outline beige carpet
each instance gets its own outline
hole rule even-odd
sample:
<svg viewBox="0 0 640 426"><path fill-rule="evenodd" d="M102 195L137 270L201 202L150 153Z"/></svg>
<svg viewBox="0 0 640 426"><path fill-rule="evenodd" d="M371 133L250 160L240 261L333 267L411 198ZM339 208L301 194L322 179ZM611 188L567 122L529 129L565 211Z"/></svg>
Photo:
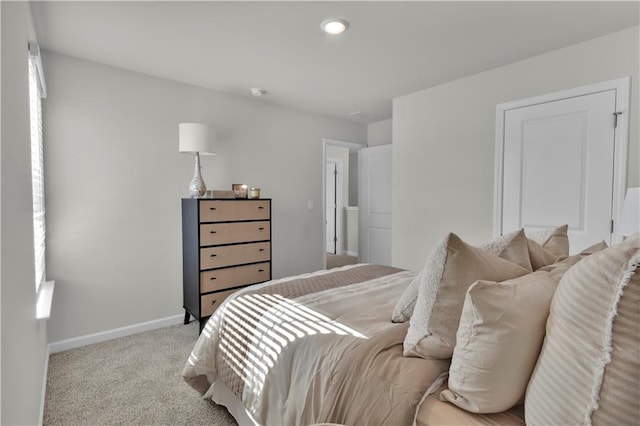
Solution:
<svg viewBox="0 0 640 426"><path fill-rule="evenodd" d="M202 399L199 394L185 383L181 376L182 369L197 338L198 328L196 321L187 326L178 325L71 350L51 355L49 364L43 425L237 425L224 407Z"/></svg>
<svg viewBox="0 0 640 426"><path fill-rule="evenodd" d="M338 255L330 253L327 253L327 269L330 269L351 264L355 264L358 263L358 258L353 256L345 255Z"/></svg>

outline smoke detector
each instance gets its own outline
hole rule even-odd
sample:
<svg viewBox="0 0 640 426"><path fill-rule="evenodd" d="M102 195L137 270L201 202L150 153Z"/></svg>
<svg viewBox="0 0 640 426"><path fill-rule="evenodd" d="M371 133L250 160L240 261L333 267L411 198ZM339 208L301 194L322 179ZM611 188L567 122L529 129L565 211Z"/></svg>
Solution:
<svg viewBox="0 0 640 426"><path fill-rule="evenodd" d="M252 95L258 97L263 95L266 94L266 90L259 88L251 88L250 91Z"/></svg>

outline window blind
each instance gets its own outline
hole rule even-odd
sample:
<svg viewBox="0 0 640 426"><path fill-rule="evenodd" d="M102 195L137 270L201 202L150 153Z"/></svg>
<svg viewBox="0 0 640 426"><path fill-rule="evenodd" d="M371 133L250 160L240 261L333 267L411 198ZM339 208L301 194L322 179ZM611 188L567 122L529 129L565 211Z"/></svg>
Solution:
<svg viewBox="0 0 640 426"><path fill-rule="evenodd" d="M33 43L29 43L29 80L31 159L33 206L33 219L34 237L35 283L37 293L45 281L45 236L46 232L45 221L45 211L43 141L42 114L42 106L41 99L45 94L45 88L38 46Z"/></svg>

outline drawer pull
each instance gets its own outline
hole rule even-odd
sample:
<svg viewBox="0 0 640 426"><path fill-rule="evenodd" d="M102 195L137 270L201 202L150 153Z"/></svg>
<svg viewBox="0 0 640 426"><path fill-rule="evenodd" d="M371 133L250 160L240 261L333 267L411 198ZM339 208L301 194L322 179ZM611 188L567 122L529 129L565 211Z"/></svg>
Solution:
<svg viewBox="0 0 640 426"><path fill-rule="evenodd" d="M259 231L261 231L265 229L264 227L259 227Z"/></svg>
<svg viewBox="0 0 640 426"><path fill-rule="evenodd" d="M214 277L210 277L210 280L215 280L218 278Z"/></svg>
<svg viewBox="0 0 640 426"><path fill-rule="evenodd" d="M216 207L211 207L209 208L211 211L215 211L216 209Z"/></svg>
<svg viewBox="0 0 640 426"><path fill-rule="evenodd" d="M210 254L210 257L217 257L217 254Z"/></svg>
<svg viewBox="0 0 640 426"><path fill-rule="evenodd" d="M258 272L263 272L266 270L263 269L259 269Z"/></svg>
<svg viewBox="0 0 640 426"><path fill-rule="evenodd" d="M264 248L260 248L259 251L262 252L266 250Z"/></svg>
<svg viewBox="0 0 640 426"><path fill-rule="evenodd" d="M215 300L215 299L211 301L211 304L214 305L216 304L217 300Z"/></svg>
<svg viewBox="0 0 640 426"><path fill-rule="evenodd" d="M264 209L264 207L263 206L259 206L258 209Z"/></svg>
<svg viewBox="0 0 640 426"><path fill-rule="evenodd" d="M212 234L216 234L218 232L214 230L213 230L209 232Z"/></svg>

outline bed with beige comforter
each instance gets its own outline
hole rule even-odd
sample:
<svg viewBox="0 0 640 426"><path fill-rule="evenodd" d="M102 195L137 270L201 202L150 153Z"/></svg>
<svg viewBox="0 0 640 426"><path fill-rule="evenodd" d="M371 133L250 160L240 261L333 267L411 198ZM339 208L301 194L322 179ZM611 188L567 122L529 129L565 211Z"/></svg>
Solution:
<svg viewBox="0 0 640 426"><path fill-rule="evenodd" d="M324 422L352 425L377 425L382 424L405 425L413 423L417 407L425 395L440 385L448 370L449 362L403 357L402 351L408 323L393 324L389 319L396 302L416 273L378 265L351 265L346 267L267 282L239 291L226 300L207 323L184 368L184 380L206 397L214 396L217 385L227 387L242 405L249 418L261 425L307 425Z"/></svg>

